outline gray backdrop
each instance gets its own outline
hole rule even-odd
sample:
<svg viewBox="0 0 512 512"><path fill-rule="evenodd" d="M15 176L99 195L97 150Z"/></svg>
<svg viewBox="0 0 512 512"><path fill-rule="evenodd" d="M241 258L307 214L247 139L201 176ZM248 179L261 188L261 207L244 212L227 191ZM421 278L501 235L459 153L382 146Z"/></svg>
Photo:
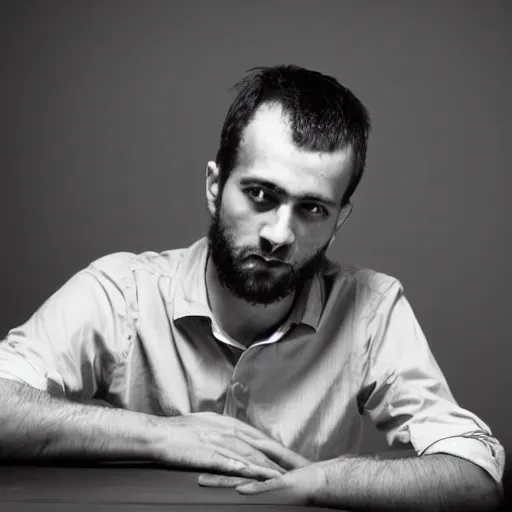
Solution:
<svg viewBox="0 0 512 512"><path fill-rule="evenodd" d="M511 193L512 74L510 70L512 2L506 1L252 1L19 1L2 1L0 8L0 99L2 222L0 335L23 321L70 276L96 258L113 251L163 250L189 245L206 231L208 220L204 203L204 172L206 160L214 158L222 121L232 97L228 89L252 66L292 62L333 74L361 98L371 111L373 123L366 174L354 198L355 212L331 249L330 256L390 273L401 280L434 352L459 402L482 417L506 446L512 446L510 346L511 228L508 200ZM365 450L383 447L381 436L371 433L365 437Z"/></svg>

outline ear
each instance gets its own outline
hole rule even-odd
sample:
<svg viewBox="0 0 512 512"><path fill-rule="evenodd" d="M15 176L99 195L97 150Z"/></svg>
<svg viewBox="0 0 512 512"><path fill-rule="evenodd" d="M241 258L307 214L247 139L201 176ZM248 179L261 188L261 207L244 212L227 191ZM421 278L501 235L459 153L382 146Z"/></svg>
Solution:
<svg viewBox="0 0 512 512"><path fill-rule="evenodd" d="M353 206L351 202L347 202L340 210L337 221L336 225L335 230L329 242L329 246L332 244L338 231L345 222L346 222L353 210Z"/></svg>
<svg viewBox="0 0 512 512"><path fill-rule="evenodd" d="M210 215L213 217L216 211L217 199L219 192L219 177L220 173L217 164L213 161L208 161L206 168L206 195L207 205Z"/></svg>

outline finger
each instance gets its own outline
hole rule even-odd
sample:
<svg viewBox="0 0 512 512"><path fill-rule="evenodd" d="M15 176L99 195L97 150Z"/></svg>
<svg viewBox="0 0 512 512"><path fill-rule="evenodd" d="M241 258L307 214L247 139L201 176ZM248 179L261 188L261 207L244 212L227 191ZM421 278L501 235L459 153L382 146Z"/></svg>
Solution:
<svg viewBox="0 0 512 512"><path fill-rule="evenodd" d="M311 464L311 461L287 448L280 443L272 439L266 440L256 440L248 437L242 432L237 432L235 435L248 444L261 451L280 466L288 470L305 466Z"/></svg>
<svg viewBox="0 0 512 512"><path fill-rule="evenodd" d="M311 504L309 498L302 492L300 488L293 488L278 482L270 481L265 482L254 482L240 485L235 488L238 493L244 495L253 495L265 493L271 494L273 500L281 504L292 505L306 506Z"/></svg>
<svg viewBox="0 0 512 512"><path fill-rule="evenodd" d="M257 494L283 489L287 486L281 477L272 479L261 482L251 482L242 484L236 486L236 490L241 494Z"/></svg>
<svg viewBox="0 0 512 512"><path fill-rule="evenodd" d="M256 461L252 461L250 457L248 467L255 472L254 474L255 476L260 475L261 478L266 479L274 478L279 476L287 472L284 469L277 466L277 470L273 467L269 467L269 465L265 463L259 463Z"/></svg>
<svg viewBox="0 0 512 512"><path fill-rule="evenodd" d="M228 474L236 475L251 476L256 470L244 461L236 454L223 454L216 450L211 450L209 454L205 457L204 452L196 455L191 451L189 454L189 462L188 466L195 468Z"/></svg>
<svg viewBox="0 0 512 512"><path fill-rule="evenodd" d="M198 480L198 485L205 487L213 487L232 488L244 484L253 482L255 480L249 478L237 477L222 475L210 474L207 473L199 475Z"/></svg>
<svg viewBox="0 0 512 512"><path fill-rule="evenodd" d="M254 464L249 464L244 470L240 471L240 474L251 479L264 480L275 478L283 474L273 469L267 467L261 466Z"/></svg>
<svg viewBox="0 0 512 512"><path fill-rule="evenodd" d="M286 472L286 470L267 457L263 452L237 437L229 437L219 440L210 440L210 445L219 453L226 456L243 462L252 467L259 468L265 468L266 472L264 476L267 478L272 478Z"/></svg>
<svg viewBox="0 0 512 512"><path fill-rule="evenodd" d="M268 455L256 445L256 441L251 441L246 437L243 439L237 436L234 440L233 446L239 451L252 463L256 465L266 467L274 470L280 474L286 473L286 469L267 456Z"/></svg>
<svg viewBox="0 0 512 512"><path fill-rule="evenodd" d="M214 463L210 466L203 466L202 469L209 469L218 472L230 474L237 476L241 476L253 479L271 479L280 476L281 472L275 469L253 462L247 458L235 452L232 452L222 447L216 447L210 458Z"/></svg>

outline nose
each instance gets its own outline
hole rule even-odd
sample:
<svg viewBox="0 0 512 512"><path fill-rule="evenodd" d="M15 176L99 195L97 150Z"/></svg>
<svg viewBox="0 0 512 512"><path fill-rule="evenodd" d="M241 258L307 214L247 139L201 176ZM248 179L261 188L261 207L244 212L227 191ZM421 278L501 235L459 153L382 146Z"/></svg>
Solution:
<svg viewBox="0 0 512 512"><path fill-rule="evenodd" d="M292 228L293 216L292 208L286 205L281 205L278 209L271 212L269 211L270 217L263 226L260 232L260 236L270 245L271 253L284 246L292 244L295 240L295 236Z"/></svg>

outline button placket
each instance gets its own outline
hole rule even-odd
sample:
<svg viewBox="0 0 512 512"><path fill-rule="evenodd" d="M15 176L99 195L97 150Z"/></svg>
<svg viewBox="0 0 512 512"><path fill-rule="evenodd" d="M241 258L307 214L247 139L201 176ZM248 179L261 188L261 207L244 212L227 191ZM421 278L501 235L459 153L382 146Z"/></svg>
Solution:
<svg viewBox="0 0 512 512"><path fill-rule="evenodd" d="M226 401L224 409L224 414L242 419L245 417L248 406L250 391L247 382L249 381L250 377L246 371L244 375L243 369L248 369L247 363L248 353L252 347L248 347L242 354L236 364L233 373L226 397Z"/></svg>

